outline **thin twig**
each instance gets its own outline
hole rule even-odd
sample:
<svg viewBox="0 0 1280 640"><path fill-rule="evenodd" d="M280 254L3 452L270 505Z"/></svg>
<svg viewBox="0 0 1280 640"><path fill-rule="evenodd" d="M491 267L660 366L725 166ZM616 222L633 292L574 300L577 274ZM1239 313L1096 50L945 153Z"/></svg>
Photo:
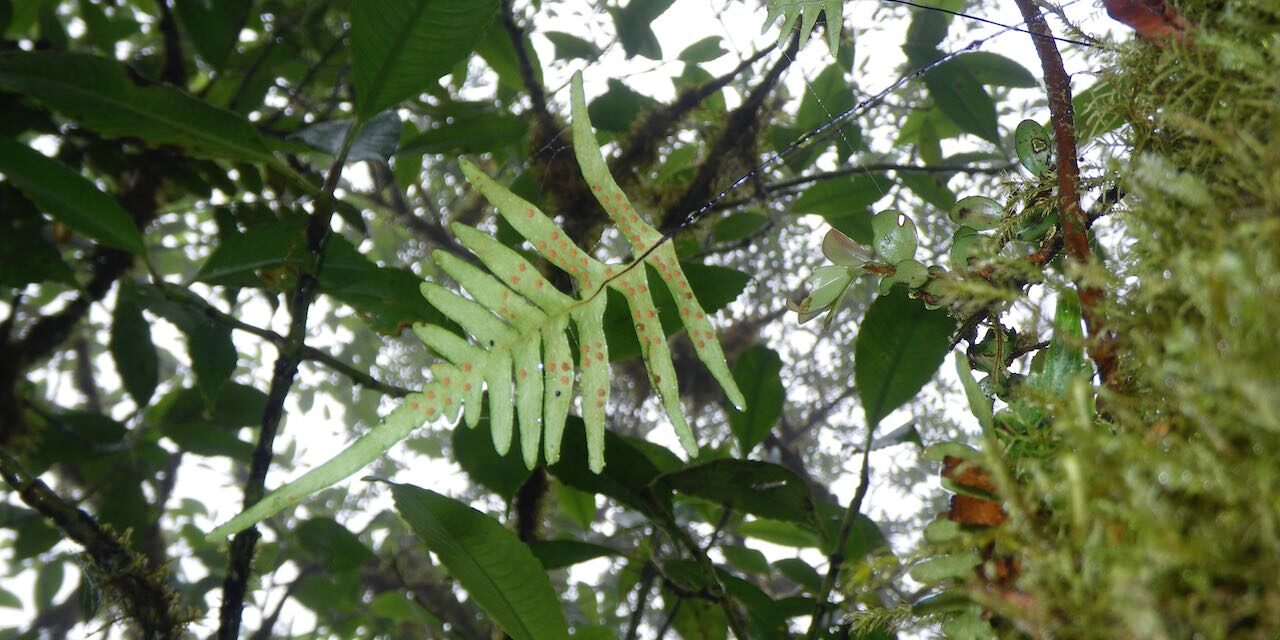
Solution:
<svg viewBox="0 0 1280 640"><path fill-rule="evenodd" d="M279 348L263 414L257 443L251 459L250 473L245 485L243 505L246 509L261 500L265 493L265 480L273 455L273 447L283 415L283 406L294 381L303 352L310 306L319 292L318 279L326 244L332 232L331 220L335 207L333 193L339 181L350 147L360 128L358 124L349 129L340 150L329 169L305 231L308 250L290 306L290 327L286 343ZM219 640L235 640L238 636L254 550L260 534L255 525L239 533L231 540L218 633Z"/></svg>
<svg viewBox="0 0 1280 640"><path fill-rule="evenodd" d="M864 448L859 483L854 495L844 515L840 531L834 543L834 547L828 558L829 567L816 599L810 625L806 636L807 640L813 640L817 637L827 610L830 605L828 600L844 561L844 547L857 516L861 511L861 506L869 488L869 461L875 429L875 425L869 425Z"/></svg>

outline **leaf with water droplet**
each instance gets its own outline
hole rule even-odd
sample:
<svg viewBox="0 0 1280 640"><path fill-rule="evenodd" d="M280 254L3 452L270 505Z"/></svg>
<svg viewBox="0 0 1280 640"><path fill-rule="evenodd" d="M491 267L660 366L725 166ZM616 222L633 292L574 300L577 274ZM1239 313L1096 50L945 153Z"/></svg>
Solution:
<svg viewBox="0 0 1280 640"><path fill-rule="evenodd" d="M893 264L914 258L917 243L917 235L915 225L906 215L894 210L885 210L872 217L873 244L877 254L887 262Z"/></svg>
<svg viewBox="0 0 1280 640"><path fill-rule="evenodd" d="M1015 150L1021 164L1033 174L1039 176L1044 176L1053 170L1052 158L1053 154L1052 138L1046 130L1037 121L1027 119L1020 122L1015 131Z"/></svg>
<svg viewBox="0 0 1280 640"><path fill-rule="evenodd" d="M989 230L998 226L1004 215L1004 208L999 202L991 198L983 196L968 196L956 202L950 210L950 218L955 224L968 226L980 231Z"/></svg>

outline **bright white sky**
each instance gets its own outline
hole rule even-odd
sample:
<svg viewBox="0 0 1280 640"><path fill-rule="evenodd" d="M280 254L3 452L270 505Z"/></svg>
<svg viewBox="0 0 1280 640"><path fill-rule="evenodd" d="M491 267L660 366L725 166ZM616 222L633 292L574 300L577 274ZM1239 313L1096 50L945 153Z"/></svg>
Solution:
<svg viewBox="0 0 1280 640"><path fill-rule="evenodd" d="M680 0L652 25L660 37L664 56L671 60L690 44L711 35L721 35L728 54L704 66L713 74L725 73L756 50L777 40L777 24L760 34L766 12L756 3L719 0ZM857 67L870 70L857 80L862 90L874 93L895 81L905 60L900 48L906 21L877 22L872 13L888 6L873 0L846 0L845 25L855 30ZM306 469L329 458L347 444L347 431L341 410L318 401L309 413L292 406L276 450L298 446L298 468ZM602 59L584 70L589 98L603 92L608 78L625 76L630 87L663 101L673 97L672 77L679 75L683 62L658 62L640 58L625 60L621 47L615 44ZM239 511L241 488L229 485L230 469L225 459L184 463L172 503L188 497L204 502L219 523ZM614 32L611 18L602 10L589 8L584 16L575 5L544 2L535 32L560 31L587 37ZM808 81L832 61L820 34L810 42L783 80L794 97L803 96ZM441 462L436 469L422 470L420 458L414 458L419 466L411 472L403 472L394 479L411 482L431 477L432 490L454 494L469 483L455 464ZM871 514L898 515L921 510L924 501L889 487L874 485L868 501ZM0 609L0 626L27 624L33 617L33 571L4 579L4 587L24 598L23 610ZM987 43L983 48L1018 60L1038 77L1040 68L1027 35L1009 32ZM1091 4L1074 0L1065 4L1067 15L1096 34L1111 27L1104 13ZM569 65L544 71L547 87L560 89L551 99L562 108L567 104L567 78L585 64L577 59ZM1013 2L991 3L973 10L976 15L1007 24L1021 24L1021 18ZM287 332L287 318L262 306L245 308L242 320ZM311 615L299 607L287 609L276 629L277 635L310 630ZM847 501L855 491L858 460L849 460L847 474L833 485L834 494ZM155 324L156 340L179 353L184 352L180 335L166 323ZM195 634L206 635L215 629L219 590L214 590L209 604L215 614L193 627ZM1086 63L1076 47L1064 46L1069 72L1087 71ZM607 559L577 566L573 577L585 580L607 567ZM68 407L80 401L68 381L61 382L54 400ZM233 337L242 353L258 354L258 340L237 332ZM545 38L534 37L534 44L543 63L554 60L553 47ZM652 437L675 450L680 450L669 428L658 428ZM58 598L66 597L78 585L78 577L70 569ZM752 543L773 558L794 555L796 551ZM344 336L319 334L308 341L321 349ZM101 323L109 319L110 300L93 308L94 318ZM873 454L873 462L889 463L901 453L891 449ZM115 385L113 364L104 359L102 384ZM255 630L258 622L255 607L246 607L245 630ZM944 51L962 47L972 39L951 37L943 45ZM346 176L358 184L366 175L362 167L352 167ZM190 577L198 577L199 563L179 560ZM391 506L388 495L368 508L370 514ZM909 417L905 413L888 417L883 424L895 426ZM1086 73L1076 75L1077 92L1092 81ZM260 387L265 389L269 366L254 375ZM77 553L79 549L64 541L53 552ZM990 35L1000 28L982 25L973 37ZM267 482L272 487L288 479L273 471ZM1015 100L1035 100L1036 92L1025 89ZM814 246L826 229L814 223ZM99 629L79 627L74 633L92 634ZM958 416L965 415L963 400L957 398ZM950 358L943 366L944 375L952 375ZM268 598L267 607L274 607L279 593ZM267 349L265 363L274 359L274 350ZM354 530L365 524L363 520L348 523ZM393 451L393 457L404 460L404 451ZM1016 121L1000 123L1008 131ZM212 518L203 524L209 529L216 523ZM825 446L838 450L838 445L828 441ZM1058 34L1062 26L1051 21ZM247 429L241 437L253 438ZM305 430L305 441L296 439Z"/></svg>

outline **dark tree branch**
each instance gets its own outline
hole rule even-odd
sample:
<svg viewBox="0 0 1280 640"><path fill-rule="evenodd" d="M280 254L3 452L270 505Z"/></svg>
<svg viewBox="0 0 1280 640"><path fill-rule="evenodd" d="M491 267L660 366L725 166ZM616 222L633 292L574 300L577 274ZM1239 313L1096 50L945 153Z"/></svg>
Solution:
<svg viewBox="0 0 1280 640"><path fill-rule="evenodd" d="M161 74L161 80L177 87L185 89L187 80L186 65L179 30L171 9L168 0L155 0L160 14L159 26L163 40L163 66Z"/></svg>
<svg viewBox="0 0 1280 640"><path fill-rule="evenodd" d="M247 509L261 500L265 493L266 476L273 457L273 447L283 415L283 406L296 376L304 348L309 310L319 291L318 275L322 265L324 249L332 232L332 218L335 207L333 193L339 181L352 142L359 129L357 125L350 130L325 179L306 228L306 244L308 251L298 277L298 284L290 302L290 328L285 344L279 348L261 422L259 436L251 459L250 472L245 486L243 507ZM221 609L218 636L221 640L235 640L238 636L254 550L260 534L255 525L235 535L231 541Z"/></svg>
<svg viewBox="0 0 1280 640"><path fill-rule="evenodd" d="M67 537L83 547L101 574L101 582L115 593L127 614L138 626L141 637L149 639L179 638L187 619L179 611L178 598L167 583L163 571L151 570L145 558L132 551L87 513L64 500L40 480L27 474L20 464L5 451L0 449L0 472L9 486L16 490L23 502L53 522Z"/></svg>
<svg viewBox="0 0 1280 640"><path fill-rule="evenodd" d="M641 571L641 575L636 588L636 604L629 619L627 631L623 640L636 640L639 625L642 619L656 577L656 573L651 563L645 563Z"/></svg>
<svg viewBox="0 0 1280 640"><path fill-rule="evenodd" d="M1058 202L1064 247L1073 261L1083 266L1091 261L1087 232L1090 222L1081 205L1079 191L1079 173L1070 81L1050 29L1034 0L1017 0L1017 4L1033 36L1033 42L1040 60L1046 84L1051 118L1055 139L1058 188ZM1086 283L1082 277L1076 281L1083 317L1089 334L1087 350L1097 366L1101 381L1109 386L1115 383L1116 358L1114 340L1107 330L1104 316L1100 308L1105 294L1100 287Z"/></svg>
<svg viewBox="0 0 1280 640"><path fill-rule="evenodd" d="M543 129L554 130L559 126L555 118L549 110L547 105L545 88L539 80L528 52L525 33L515 20L514 9L512 0L502 0L500 8L500 16L504 30L506 31L515 51L522 81L529 96L535 118Z"/></svg>
<svg viewBox="0 0 1280 640"><path fill-rule="evenodd" d="M393 171L384 162L370 162L368 166L380 194L385 193L385 199L380 198L391 212L397 221L426 241L453 254L474 263L478 262L476 258L458 243L456 239L441 224L424 219L416 214L406 200ZM423 193L421 198L425 200L431 196Z"/></svg>
<svg viewBox="0 0 1280 640"><path fill-rule="evenodd" d="M727 161L749 155L755 147L761 123L760 117L767 99L773 92L782 74L793 62L799 47L799 39L796 35L784 52L738 108L730 113L720 136L707 154L707 160L700 165L695 176L680 198L663 212L660 229L667 235L688 224L701 206L712 198L724 179Z"/></svg>

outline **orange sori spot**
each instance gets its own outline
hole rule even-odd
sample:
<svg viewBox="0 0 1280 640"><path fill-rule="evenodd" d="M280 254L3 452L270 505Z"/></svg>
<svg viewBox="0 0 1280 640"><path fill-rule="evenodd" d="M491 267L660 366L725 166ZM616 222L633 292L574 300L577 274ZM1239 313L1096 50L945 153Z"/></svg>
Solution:
<svg viewBox="0 0 1280 640"><path fill-rule="evenodd" d="M510 311L509 307L504 306L499 308L499 315L506 317L510 315Z"/></svg>
<svg viewBox="0 0 1280 640"><path fill-rule="evenodd" d="M517 267L518 271L524 273L527 269L527 264L522 262Z"/></svg>
<svg viewBox="0 0 1280 640"><path fill-rule="evenodd" d="M519 278L520 277L512 275L510 279L511 283L514 285L518 284L519 280Z"/></svg>
<svg viewBox="0 0 1280 640"><path fill-rule="evenodd" d="M595 344L595 348L597 349L601 349L603 346L601 342L596 342Z"/></svg>
<svg viewBox="0 0 1280 640"><path fill-rule="evenodd" d="M617 206L611 206L609 210L612 214L616 214L615 215L619 213L619 210Z"/></svg>
<svg viewBox="0 0 1280 640"><path fill-rule="evenodd" d="M690 314L690 310L687 308L682 308L681 311L681 315L687 318Z"/></svg>
<svg viewBox="0 0 1280 640"><path fill-rule="evenodd" d="M528 374L527 370L523 368L519 370L518 375L520 379L527 379L528 375Z"/></svg>
<svg viewBox="0 0 1280 640"><path fill-rule="evenodd" d="M538 248L540 252L546 249L547 245L546 241L542 241L538 242L537 247Z"/></svg>
<svg viewBox="0 0 1280 640"><path fill-rule="evenodd" d="M447 387L448 386L450 386L452 381L450 377L444 377L442 380L442 384Z"/></svg>
<svg viewBox="0 0 1280 640"><path fill-rule="evenodd" d="M542 280L538 280L536 281L535 282L535 287L537 288L541 288L544 284Z"/></svg>
<svg viewBox="0 0 1280 640"><path fill-rule="evenodd" d="M647 245L641 241L637 238L636 242L634 243L636 248L638 252L643 252L647 249Z"/></svg>
<svg viewBox="0 0 1280 640"><path fill-rule="evenodd" d="M576 277L581 273L581 271L578 267L574 266L571 266L569 270L571 274L572 275Z"/></svg>
<svg viewBox="0 0 1280 640"><path fill-rule="evenodd" d="M568 377L569 376L561 376L560 379L560 383L565 386L569 385L570 381Z"/></svg>
<svg viewBox="0 0 1280 640"><path fill-rule="evenodd" d="M597 408L604 408L605 404L603 400L597 400L596 405Z"/></svg>
<svg viewBox="0 0 1280 640"><path fill-rule="evenodd" d="M688 300L692 300L693 296L691 292L687 292L683 296Z"/></svg>
<svg viewBox="0 0 1280 640"><path fill-rule="evenodd" d="M698 340L696 344L698 349L702 349L705 348L706 344L704 340Z"/></svg>
<svg viewBox="0 0 1280 640"><path fill-rule="evenodd" d="M621 193L619 192L618 192L614 194L614 199L617 203L618 202L622 201L623 197Z"/></svg>
<svg viewBox="0 0 1280 640"><path fill-rule="evenodd" d="M464 392L470 392L472 388L472 384L468 382L469 383L464 383L463 388Z"/></svg>
<svg viewBox="0 0 1280 640"><path fill-rule="evenodd" d="M597 184L596 184L592 186L593 190L597 192L601 191L602 189L601 185Z"/></svg>
<svg viewBox="0 0 1280 640"><path fill-rule="evenodd" d="M612 266L608 266L605 270L605 275L610 277L614 274L614 270Z"/></svg>
<svg viewBox="0 0 1280 640"><path fill-rule="evenodd" d="M704 337L708 339L714 339L715 335L713 331L707 330L709 331L704 331Z"/></svg>
<svg viewBox="0 0 1280 640"><path fill-rule="evenodd" d="M434 417L436 410L434 407L428 407L426 410L426 415L429 417Z"/></svg>
<svg viewBox="0 0 1280 640"><path fill-rule="evenodd" d="M655 384L661 384L661 376L656 374L654 376L654 380Z"/></svg>
<svg viewBox="0 0 1280 640"><path fill-rule="evenodd" d="M630 215L630 220L634 223L638 223L639 221L638 215L634 214Z"/></svg>
<svg viewBox="0 0 1280 640"><path fill-rule="evenodd" d="M605 357L603 353L599 351L597 351L595 355L595 356L598 361L602 361L606 358Z"/></svg>
<svg viewBox="0 0 1280 640"><path fill-rule="evenodd" d="M452 406L453 402L453 398L445 398L444 402L445 406Z"/></svg>
<svg viewBox="0 0 1280 640"><path fill-rule="evenodd" d="M582 347L583 352L586 353L590 352L591 348L590 344L583 344Z"/></svg>
<svg viewBox="0 0 1280 640"><path fill-rule="evenodd" d="M655 311L651 310L648 310L646 314L648 318L653 319L656 315Z"/></svg>
<svg viewBox="0 0 1280 640"><path fill-rule="evenodd" d="M633 311L633 315L634 319L638 320L642 317L640 311Z"/></svg>
<svg viewBox="0 0 1280 640"><path fill-rule="evenodd" d="M531 218L535 216L535 211L531 208L526 210L526 216L530 218Z"/></svg>
<svg viewBox="0 0 1280 640"><path fill-rule="evenodd" d="M590 280L585 280L585 278L583 284L584 290L590 290L592 289L592 285Z"/></svg>
<svg viewBox="0 0 1280 640"><path fill-rule="evenodd" d="M622 206L623 210L630 210L630 206L628 203L624 203Z"/></svg>
<svg viewBox="0 0 1280 640"><path fill-rule="evenodd" d="M651 344L653 345L657 345L661 343L663 341L657 336L653 336L650 340Z"/></svg>
<svg viewBox="0 0 1280 640"><path fill-rule="evenodd" d="M553 249L547 254L549 258L553 260L557 258L557 252Z"/></svg>
<svg viewBox="0 0 1280 640"><path fill-rule="evenodd" d="M410 403L410 408L413 410L418 410L420 406L418 402L414 401Z"/></svg>
<svg viewBox="0 0 1280 640"><path fill-rule="evenodd" d="M705 314L701 311L697 311L695 314L695 319L698 320L702 320L705 318Z"/></svg>
<svg viewBox="0 0 1280 640"><path fill-rule="evenodd" d="M632 296L636 294L636 289L633 287L628 287L626 291L628 296Z"/></svg>
<svg viewBox="0 0 1280 640"><path fill-rule="evenodd" d="M502 300L506 301L509 300L510 296L510 292L509 291L504 289L501 295L502 299Z"/></svg>
<svg viewBox="0 0 1280 640"><path fill-rule="evenodd" d="M560 235L558 231L553 231L551 234L550 238L554 241L559 239Z"/></svg>
<svg viewBox="0 0 1280 640"><path fill-rule="evenodd" d="M639 293L644 294L647 290L647 286L645 285L640 285L637 289Z"/></svg>
<svg viewBox="0 0 1280 640"><path fill-rule="evenodd" d="M468 372L472 371L473 367L472 363L468 362L462 365L462 370L463 368L464 372Z"/></svg>
<svg viewBox="0 0 1280 640"><path fill-rule="evenodd" d="M589 265L588 260L585 256L580 258L579 262L582 267L585 268Z"/></svg>
<svg viewBox="0 0 1280 640"><path fill-rule="evenodd" d="M645 331L646 325L643 323L637 323L636 327L638 331L643 332Z"/></svg>
<svg viewBox="0 0 1280 640"><path fill-rule="evenodd" d="M597 391L597 395L600 397L604 397L607 393L605 389L602 388Z"/></svg>
<svg viewBox="0 0 1280 640"><path fill-rule="evenodd" d="M571 370L571 365L569 361L563 361L561 364L561 370L566 372Z"/></svg>

